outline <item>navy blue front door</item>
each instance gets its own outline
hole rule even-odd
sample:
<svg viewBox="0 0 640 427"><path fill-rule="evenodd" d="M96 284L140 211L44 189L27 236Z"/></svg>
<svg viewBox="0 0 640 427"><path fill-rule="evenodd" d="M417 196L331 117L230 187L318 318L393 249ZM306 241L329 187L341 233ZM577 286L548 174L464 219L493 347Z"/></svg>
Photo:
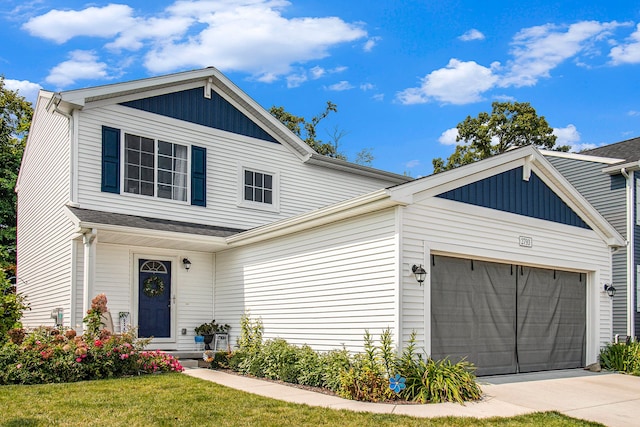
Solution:
<svg viewBox="0 0 640 427"><path fill-rule="evenodd" d="M138 336L143 337L168 338L171 336L171 262L167 261L163 261L139 259L139 294L138 315L139 319L138 324Z"/></svg>

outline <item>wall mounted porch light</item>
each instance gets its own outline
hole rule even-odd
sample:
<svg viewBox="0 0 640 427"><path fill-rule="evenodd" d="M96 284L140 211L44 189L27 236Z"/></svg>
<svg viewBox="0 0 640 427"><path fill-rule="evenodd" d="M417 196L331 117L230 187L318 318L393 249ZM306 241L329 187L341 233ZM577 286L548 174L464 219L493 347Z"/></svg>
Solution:
<svg viewBox="0 0 640 427"><path fill-rule="evenodd" d="M187 258L183 258L182 263L183 263L183 267L188 271L189 271L191 267L191 263L189 259Z"/></svg>
<svg viewBox="0 0 640 427"><path fill-rule="evenodd" d="M414 274L419 285L422 285L426 277L426 272L424 268L420 265L418 266L414 264L412 267L412 271Z"/></svg>
<svg viewBox="0 0 640 427"><path fill-rule="evenodd" d="M615 296L616 292L616 288L612 285L608 284L604 284L604 290L608 295L611 299L612 298Z"/></svg>

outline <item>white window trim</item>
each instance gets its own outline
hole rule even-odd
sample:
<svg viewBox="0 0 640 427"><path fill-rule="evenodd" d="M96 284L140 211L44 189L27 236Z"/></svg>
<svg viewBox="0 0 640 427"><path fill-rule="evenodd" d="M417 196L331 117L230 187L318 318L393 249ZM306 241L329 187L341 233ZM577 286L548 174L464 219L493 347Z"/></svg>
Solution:
<svg viewBox="0 0 640 427"><path fill-rule="evenodd" d="M280 195L280 182L279 171L267 170L261 167L249 164L239 164L238 167L238 207L258 210L279 213L280 209L279 201ZM271 175L272 177L272 188L273 192L272 197L272 204L244 200L244 174L247 170L252 172L256 172Z"/></svg>
<svg viewBox="0 0 640 427"><path fill-rule="evenodd" d="M145 200L150 200L165 201L178 204L187 205L191 205L191 171L192 167L191 150L191 144L169 141L165 138L161 137L144 135L134 131L128 131L121 128L120 145L120 195ZM126 146L126 134L152 139L154 142L154 196L132 193L125 191L126 185L126 164L125 160ZM158 196L158 142L161 141L177 145L185 146L187 150L187 174L186 201L164 198Z"/></svg>

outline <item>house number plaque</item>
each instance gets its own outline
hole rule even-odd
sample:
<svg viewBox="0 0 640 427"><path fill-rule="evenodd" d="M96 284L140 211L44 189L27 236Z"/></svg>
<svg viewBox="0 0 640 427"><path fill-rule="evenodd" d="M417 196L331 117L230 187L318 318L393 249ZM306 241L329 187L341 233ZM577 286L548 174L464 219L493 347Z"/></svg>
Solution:
<svg viewBox="0 0 640 427"><path fill-rule="evenodd" d="M532 237L524 236L519 236L519 246L531 248L532 246Z"/></svg>

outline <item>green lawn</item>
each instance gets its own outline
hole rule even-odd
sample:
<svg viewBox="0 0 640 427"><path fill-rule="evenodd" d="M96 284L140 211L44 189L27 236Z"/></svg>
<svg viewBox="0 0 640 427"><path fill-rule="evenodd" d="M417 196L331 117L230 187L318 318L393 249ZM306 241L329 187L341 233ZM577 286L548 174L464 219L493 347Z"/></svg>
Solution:
<svg viewBox="0 0 640 427"><path fill-rule="evenodd" d="M200 425L243 426L355 426L359 427L404 426L511 426L596 426L600 424L579 421L554 412L540 413L510 418L477 419L452 417L433 419L421 419L395 415L385 415L332 410L288 403L249 394L181 374L162 374L132 378L71 383L25 386L0 386L0 426L51 426L55 425L74 426L196 426Z"/></svg>

